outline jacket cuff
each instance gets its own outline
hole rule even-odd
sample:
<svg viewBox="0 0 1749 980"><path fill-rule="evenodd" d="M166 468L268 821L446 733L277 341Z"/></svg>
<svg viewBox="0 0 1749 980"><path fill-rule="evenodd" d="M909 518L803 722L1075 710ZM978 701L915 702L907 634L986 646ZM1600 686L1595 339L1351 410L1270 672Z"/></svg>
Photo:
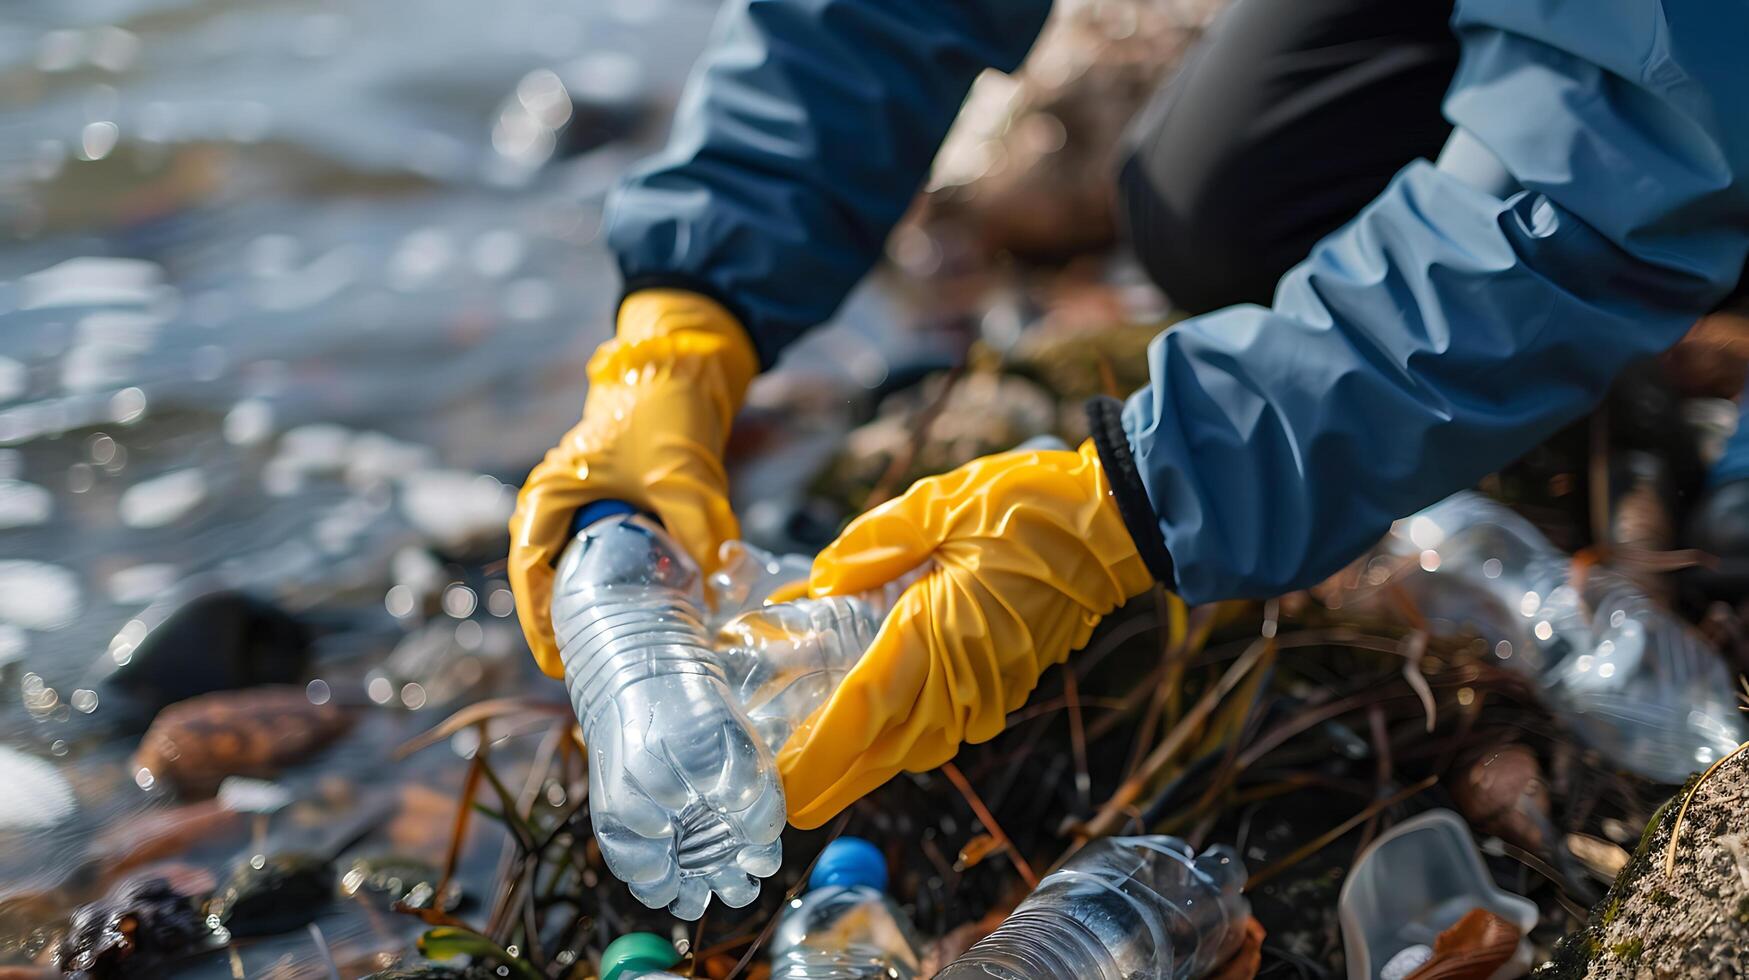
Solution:
<svg viewBox="0 0 1749 980"><path fill-rule="evenodd" d="M1088 400L1085 407L1091 437L1108 478L1119 513L1136 546L1138 553L1151 575L1169 590L1176 590L1175 565L1165 543L1158 516L1152 507L1121 422L1122 401L1108 396L1100 396Z"/></svg>
<svg viewBox="0 0 1749 980"><path fill-rule="evenodd" d="M779 351L768 347L753 327L741 305L727 296L714 285L699 277L680 273L658 273L626 277L620 298L620 306L633 293L648 289L675 289L696 293L713 301L727 310L746 334L757 356L759 372L770 369L775 362Z"/></svg>

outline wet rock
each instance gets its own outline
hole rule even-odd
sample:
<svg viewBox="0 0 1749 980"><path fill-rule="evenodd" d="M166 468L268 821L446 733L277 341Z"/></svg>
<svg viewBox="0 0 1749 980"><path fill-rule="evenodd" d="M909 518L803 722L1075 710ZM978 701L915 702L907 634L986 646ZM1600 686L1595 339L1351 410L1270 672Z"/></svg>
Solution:
<svg viewBox="0 0 1749 980"><path fill-rule="evenodd" d="M340 878L340 893L346 896L362 895L375 896L385 906L400 902L411 908L438 908L444 912L458 908L463 897L460 884L452 880L444 887L442 895L438 895L437 886L442 877L441 869L417 859L395 855L365 856L354 860Z"/></svg>
<svg viewBox="0 0 1749 980"><path fill-rule="evenodd" d="M165 961L194 950L209 934L195 898L166 877L149 876L124 882L113 894L73 912L67 935L58 943L53 956L55 965L70 976L95 978L161 975Z"/></svg>
<svg viewBox="0 0 1749 980"><path fill-rule="evenodd" d="M42 525L48 521L54 510L52 495L47 488L38 485L10 479L0 479L0 529L31 527Z"/></svg>
<svg viewBox="0 0 1749 980"><path fill-rule="evenodd" d="M118 502L119 514L124 525L134 528L154 528L173 524L194 511L208 496L208 484L204 472L198 468L190 468L159 475L135 484L123 492Z"/></svg>
<svg viewBox="0 0 1749 980"><path fill-rule="evenodd" d="M1114 176L1122 131L1224 2L1211 0L1159 5L1139 0L1086 0L1060 4L1021 70L1012 77L989 73L980 79L937 158L924 220L933 232L968 236L985 254L1011 253L1027 257L1055 259L1106 246L1116 235Z"/></svg>
<svg viewBox="0 0 1749 980"><path fill-rule="evenodd" d="M121 629L105 654L111 670L104 683L127 693L140 708L148 711L204 694L268 684L285 684L301 679L309 660L310 634L304 626L274 604L240 592L221 589L191 596L187 591L152 604Z"/></svg>
<svg viewBox="0 0 1749 980"><path fill-rule="evenodd" d="M239 775L265 778L318 752L350 727L351 716L333 703L312 704L303 688L265 687L242 691L210 694L176 703L160 713L146 733L134 758L136 781L145 789L164 782L190 794L211 794L225 777Z"/></svg>
<svg viewBox="0 0 1749 980"><path fill-rule="evenodd" d="M181 854L197 847L221 844L241 834L244 828L243 815L217 800L207 800L150 812L115 823L99 834L87 856L87 862L106 878L113 878L145 864Z"/></svg>
<svg viewBox="0 0 1749 980"><path fill-rule="evenodd" d="M437 963L421 963L397 967L368 974L361 980L501 980L501 976L491 968L479 964L461 967Z"/></svg>
<svg viewBox="0 0 1749 980"><path fill-rule="evenodd" d="M333 863L324 857L296 852L273 855L253 855L235 867L207 904L206 915L235 938L271 935L299 928L314 920L334 897L336 884Z"/></svg>
<svg viewBox="0 0 1749 980"><path fill-rule="evenodd" d="M450 553L467 553L472 549L496 545L499 554L508 535L508 521L514 506L515 491L488 475L455 470L426 470L405 475L401 483L400 507L407 520L430 541Z"/></svg>
<svg viewBox="0 0 1749 980"><path fill-rule="evenodd" d="M1468 822L1481 832L1495 835L1534 854L1547 855L1555 843L1550 836L1550 793L1535 752L1526 746L1514 743L1489 748L1470 759L1450 787L1455 803Z"/></svg>
<svg viewBox="0 0 1749 980"><path fill-rule="evenodd" d="M56 934L63 921L67 906L57 893L47 890L38 891L27 887L15 890L10 889L0 897L0 961L36 960L56 939ZM6 975L0 972L0 980Z"/></svg>
<svg viewBox="0 0 1749 980"><path fill-rule="evenodd" d="M1551 960L1533 974L1534 980L1625 980L1648 977L1742 976L1749 968L1749 836L1743 831L1742 800L1749 795L1749 753L1739 753L1690 781L1664 806L1606 896L1593 909L1585 927L1558 942Z"/></svg>
<svg viewBox="0 0 1749 980"><path fill-rule="evenodd" d="M977 371L955 381L944 397L945 376L888 397L881 405L876 419L850 432L841 451L817 486L818 493L854 512L861 510L870 491L879 485L897 494L918 478L947 471L985 454L1009 449L1030 438L1053 432L1057 419L1057 407L1049 393L1032 381L991 371ZM918 438L919 427L926 428L926 437ZM897 465L901 473L889 473Z"/></svg>
<svg viewBox="0 0 1749 980"><path fill-rule="evenodd" d="M63 567L42 562L25 560L0 560L0 623L8 623L27 629L42 631L54 631L69 625L76 619L82 608L82 590L75 573Z"/></svg>

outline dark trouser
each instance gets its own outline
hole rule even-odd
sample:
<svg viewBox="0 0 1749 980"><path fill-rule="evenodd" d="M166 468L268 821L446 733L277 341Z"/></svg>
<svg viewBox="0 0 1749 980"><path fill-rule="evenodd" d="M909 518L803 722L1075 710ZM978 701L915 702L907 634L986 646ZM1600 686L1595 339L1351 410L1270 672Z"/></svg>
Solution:
<svg viewBox="0 0 1749 980"><path fill-rule="evenodd" d="M1235 0L1131 125L1119 178L1120 212L1139 261L1177 307L1196 314L1242 302L1269 303L1278 279L1320 240L1355 216L1409 161L1436 158L1451 129L1439 108L1456 68L1459 46L1449 27L1453 0ZM1749 417L1744 417L1710 474L1713 483L1749 478ZM1748 386L1740 405L1749 414ZM1749 295L1749 279L1737 295Z"/></svg>
<svg viewBox="0 0 1749 980"><path fill-rule="evenodd" d="M1267 303L1281 274L1306 256L1314 243L1355 216L1409 161L1436 157L1451 128L1440 114L1440 102L1457 67L1458 43L1449 28L1452 0L1236 0L1132 124L1120 180L1121 207L1135 251L1153 279L1178 307L1197 313L1241 302Z"/></svg>

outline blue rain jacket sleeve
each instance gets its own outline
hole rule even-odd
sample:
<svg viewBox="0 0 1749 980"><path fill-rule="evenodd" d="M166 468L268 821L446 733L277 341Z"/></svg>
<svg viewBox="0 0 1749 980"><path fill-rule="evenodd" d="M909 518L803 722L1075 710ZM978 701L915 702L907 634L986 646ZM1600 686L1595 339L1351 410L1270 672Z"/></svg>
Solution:
<svg viewBox="0 0 1749 980"><path fill-rule="evenodd" d="M1152 383L1123 406L1122 431L1176 568L1177 588L1190 601L1275 594L1318 581L1362 552L1396 519L1481 478L1592 408L1627 363L1670 346L1738 282L1749 247L1749 3L1724 0L1460 0L1453 18L1464 53L1445 106L1448 117L1489 147L1524 190L1503 201L1422 162L1409 166L1351 223L1330 236L1280 282L1272 308L1237 307L1196 318L1158 337L1148 352Z"/></svg>
<svg viewBox="0 0 1749 980"><path fill-rule="evenodd" d="M619 258L628 291L647 286L675 286L707 293L733 312L748 330L765 367L800 333L826 319L877 259L886 237L912 200L975 77L988 66L1009 72L1020 63L1044 23L1050 0L728 0L709 49L683 95L668 147L622 182L608 204L607 239Z"/></svg>

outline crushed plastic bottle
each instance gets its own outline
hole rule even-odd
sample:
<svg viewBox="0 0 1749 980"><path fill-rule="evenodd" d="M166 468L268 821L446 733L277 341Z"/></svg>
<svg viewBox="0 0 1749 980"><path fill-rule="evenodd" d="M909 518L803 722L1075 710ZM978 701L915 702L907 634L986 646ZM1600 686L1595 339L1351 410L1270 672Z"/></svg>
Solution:
<svg viewBox="0 0 1749 980"><path fill-rule="evenodd" d="M912 980L921 972L921 944L906 916L886 893L887 875L884 855L868 840L845 836L830 842L822 853L809 877L809 891L785 909L771 940L771 979L777 980Z"/></svg>
<svg viewBox="0 0 1749 980"><path fill-rule="evenodd" d="M1089 845L1043 881L1003 924L937 975L938 980L1043 980L1072 977L1082 980L1193 980L1210 972L1240 949L1250 910L1241 892L1247 873L1237 853L1225 845L1213 846L1198 857L1184 841L1167 835L1101 839Z"/></svg>
<svg viewBox="0 0 1749 980"><path fill-rule="evenodd" d="M1531 679L1548 705L1609 762L1663 783L1677 783L1734 749L1746 737L1736 706L1732 672L1705 639L1620 574L1595 566L1576 573L1571 559L1513 510L1479 493L1463 491L1395 524L1384 549L1418 568L1398 581L1432 624L1483 636L1498 663Z"/></svg>
<svg viewBox="0 0 1749 980"><path fill-rule="evenodd" d="M786 806L771 749L757 737L729 686L704 624L701 576L695 564L655 521L620 509L587 524L562 555L553 591L552 614L570 696L590 751L590 801L595 833L608 867L645 904L693 921L702 915L713 893L732 908L745 906L757 897L759 881L779 868Z"/></svg>
<svg viewBox="0 0 1749 980"><path fill-rule="evenodd" d="M723 545L721 567L708 581L719 628L715 642L728 681L758 733L775 753L831 695L874 640L883 620L905 589L924 573L927 566L913 570L878 588L856 596L805 597L779 603L769 599L786 587L806 582L812 560L802 555L777 555L738 541Z"/></svg>
<svg viewBox="0 0 1749 980"><path fill-rule="evenodd" d="M859 597L803 598L756 609L729 621L718 634L718 646L728 681L758 734L775 753L818 707L824 704L875 638L880 622L876 609Z"/></svg>
<svg viewBox="0 0 1749 980"><path fill-rule="evenodd" d="M668 970L683 959L671 943L656 934L645 932L624 934L612 942L602 951L599 974L600 980L685 980L681 976Z"/></svg>
<svg viewBox="0 0 1749 980"><path fill-rule="evenodd" d="M811 571L812 557L799 554L776 554L741 541L723 543L719 551L719 569L707 578L707 588L711 601L713 620L716 624L764 606L773 593L784 587L806 582Z"/></svg>

